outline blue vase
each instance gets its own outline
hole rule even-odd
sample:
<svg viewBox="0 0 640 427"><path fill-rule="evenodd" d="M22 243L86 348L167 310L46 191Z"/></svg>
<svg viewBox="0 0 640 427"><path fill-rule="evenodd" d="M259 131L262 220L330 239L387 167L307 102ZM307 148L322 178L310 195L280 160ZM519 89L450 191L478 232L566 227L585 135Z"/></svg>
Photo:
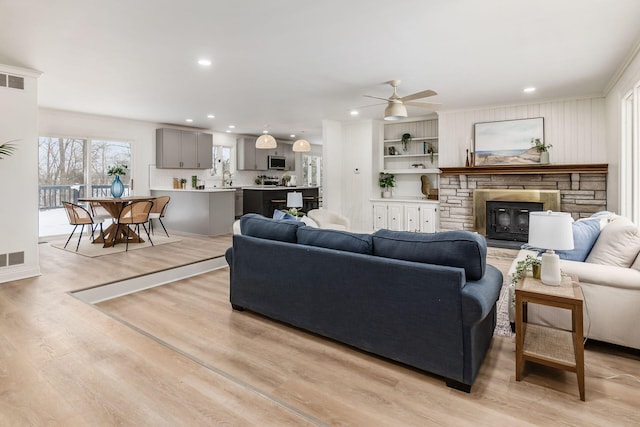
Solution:
<svg viewBox="0 0 640 427"><path fill-rule="evenodd" d="M122 195L124 191L124 186L119 177L119 175L115 175L115 178L111 186L111 193L114 198L120 198Z"/></svg>

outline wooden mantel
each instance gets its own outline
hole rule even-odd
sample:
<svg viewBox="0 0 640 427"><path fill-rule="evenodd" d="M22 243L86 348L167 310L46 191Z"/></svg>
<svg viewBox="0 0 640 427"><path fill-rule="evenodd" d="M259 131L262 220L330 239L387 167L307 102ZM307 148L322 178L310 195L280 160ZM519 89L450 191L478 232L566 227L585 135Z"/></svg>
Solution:
<svg viewBox="0 0 640 427"><path fill-rule="evenodd" d="M516 175L520 174L524 175L539 174L560 174L583 173L601 173L606 174L608 171L608 164L549 164L547 165L534 164L530 165L501 165L468 167L440 167L441 175Z"/></svg>

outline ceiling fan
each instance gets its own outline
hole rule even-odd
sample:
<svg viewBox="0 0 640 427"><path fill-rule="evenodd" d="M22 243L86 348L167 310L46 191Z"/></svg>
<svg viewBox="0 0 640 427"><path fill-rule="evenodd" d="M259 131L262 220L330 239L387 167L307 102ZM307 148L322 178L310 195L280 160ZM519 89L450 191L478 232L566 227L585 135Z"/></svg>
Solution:
<svg viewBox="0 0 640 427"><path fill-rule="evenodd" d="M413 100L425 98L437 95L436 91L430 90L426 90L402 97L397 94L397 88L401 81L399 80L391 80L384 83L386 83L393 87L393 93L389 98L367 95L363 96L387 101L387 106L385 110L384 120L393 121L399 120L407 117L407 111L405 106L413 106L430 108L438 104L434 103L412 102Z"/></svg>

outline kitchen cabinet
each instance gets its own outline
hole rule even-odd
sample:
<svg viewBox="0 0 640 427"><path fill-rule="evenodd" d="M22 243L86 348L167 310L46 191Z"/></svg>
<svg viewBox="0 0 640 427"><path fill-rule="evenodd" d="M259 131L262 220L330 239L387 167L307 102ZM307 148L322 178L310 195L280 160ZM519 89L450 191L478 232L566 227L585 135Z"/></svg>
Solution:
<svg viewBox="0 0 640 427"><path fill-rule="evenodd" d="M304 212L317 207L319 191L319 187L304 187L261 186L257 187L243 187L243 213L257 213L270 218L273 214L274 209L280 209L286 207L287 193L292 192L301 192L303 197L303 202L305 205L302 209Z"/></svg>
<svg viewBox="0 0 640 427"><path fill-rule="evenodd" d="M204 133L165 128L156 129L156 168L189 169L210 169L212 166L212 135Z"/></svg>
<svg viewBox="0 0 640 427"><path fill-rule="evenodd" d="M439 202L418 201L414 202L409 200L392 202L379 200L373 203L373 230L386 229L398 231L425 232L431 233L436 232L438 225L438 214Z"/></svg>

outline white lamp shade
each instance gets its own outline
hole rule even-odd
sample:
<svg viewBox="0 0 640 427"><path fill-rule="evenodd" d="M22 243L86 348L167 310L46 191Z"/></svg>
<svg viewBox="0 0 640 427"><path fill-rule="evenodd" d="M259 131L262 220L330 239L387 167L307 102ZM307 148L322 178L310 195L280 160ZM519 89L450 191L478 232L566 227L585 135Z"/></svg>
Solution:
<svg viewBox="0 0 640 427"><path fill-rule="evenodd" d="M292 150L295 152L309 152L311 149L310 143L306 140L302 139L298 139L300 140L295 141L293 145Z"/></svg>
<svg viewBox="0 0 640 427"><path fill-rule="evenodd" d="M272 149L277 147L277 144L275 139L272 135L265 134L258 137L255 144L255 148L260 149Z"/></svg>
<svg viewBox="0 0 640 427"><path fill-rule="evenodd" d="M408 116L406 108L401 102L389 102L389 103L385 110L384 116L384 120L390 121L394 121L402 119Z"/></svg>
<svg viewBox="0 0 640 427"><path fill-rule="evenodd" d="M290 192L288 193L287 194L287 207L294 208L299 208L303 206L303 202L302 193L300 192Z"/></svg>
<svg viewBox="0 0 640 427"><path fill-rule="evenodd" d="M564 212L540 211L538 212L530 212L529 223L529 233L528 244L532 246L544 249L559 250L570 250L574 249L573 233L572 224L573 220L570 214Z"/></svg>

